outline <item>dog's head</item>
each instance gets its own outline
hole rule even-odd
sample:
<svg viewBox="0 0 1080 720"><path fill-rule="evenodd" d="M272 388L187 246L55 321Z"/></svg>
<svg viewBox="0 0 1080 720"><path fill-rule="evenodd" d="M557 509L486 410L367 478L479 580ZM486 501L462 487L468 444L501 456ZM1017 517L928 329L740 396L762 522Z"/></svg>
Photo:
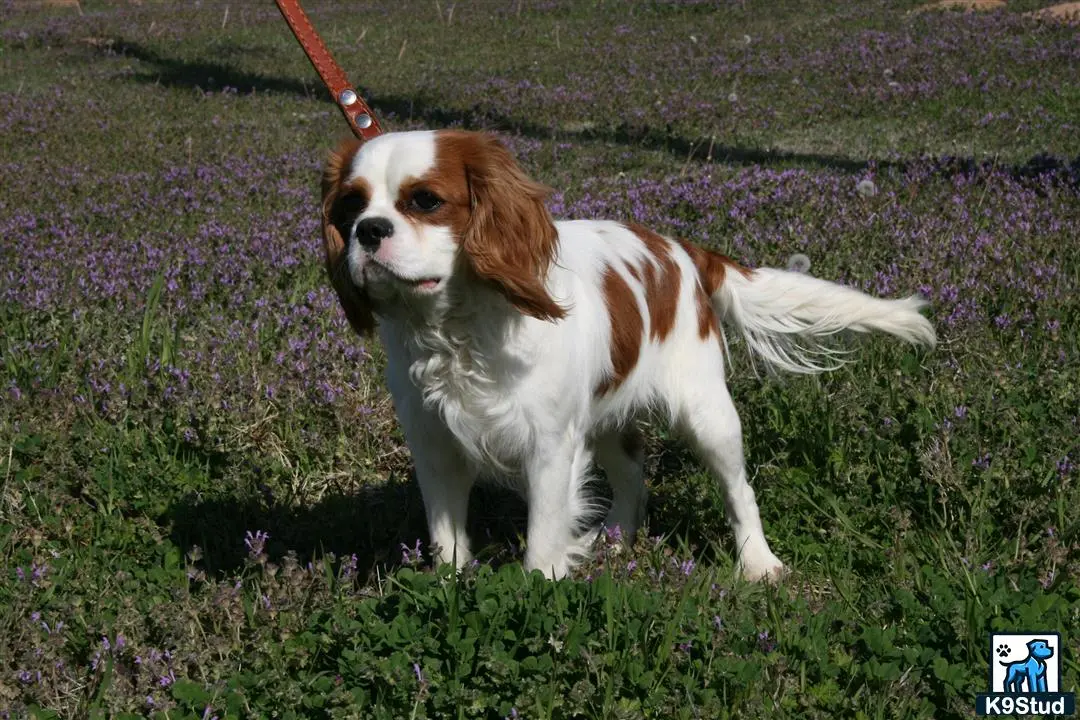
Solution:
<svg viewBox="0 0 1080 720"><path fill-rule="evenodd" d="M1026 643L1031 657L1042 660L1052 657L1054 652L1046 640L1038 639Z"/></svg>
<svg viewBox="0 0 1080 720"><path fill-rule="evenodd" d="M418 307L443 301L450 286L466 287L472 281L492 286L523 314L546 320L559 319L566 314L545 289L545 277L556 252L557 238L553 221L544 204L548 189L528 179L507 149L490 135L459 131L388 133L362 144L354 140L346 141L332 154L323 177L322 221L330 277L353 327L363 333L374 326L374 314L400 304Z"/></svg>

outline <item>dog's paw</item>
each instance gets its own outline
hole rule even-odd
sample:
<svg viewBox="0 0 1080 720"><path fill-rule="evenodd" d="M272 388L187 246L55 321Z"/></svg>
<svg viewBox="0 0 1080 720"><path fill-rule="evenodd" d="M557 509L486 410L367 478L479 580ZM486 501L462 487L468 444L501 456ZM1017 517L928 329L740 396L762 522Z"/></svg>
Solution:
<svg viewBox="0 0 1080 720"><path fill-rule="evenodd" d="M740 558L737 567L737 573L741 578L750 582L763 582L773 583L778 582L788 575L789 570L776 556L767 550L763 553L758 553L751 557L747 557L748 553L744 553Z"/></svg>

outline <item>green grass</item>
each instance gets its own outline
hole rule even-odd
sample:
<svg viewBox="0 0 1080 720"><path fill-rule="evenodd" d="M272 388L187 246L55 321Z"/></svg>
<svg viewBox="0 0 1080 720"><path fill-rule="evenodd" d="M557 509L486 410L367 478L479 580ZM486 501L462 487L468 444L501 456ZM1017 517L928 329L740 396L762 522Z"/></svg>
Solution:
<svg viewBox="0 0 1080 720"><path fill-rule="evenodd" d="M770 543L794 572L779 588L737 582L719 487L662 423L648 421L649 526L631 550L607 544L569 580L551 583L520 571L524 506L498 489L479 489L471 501L470 532L483 562L458 577L428 566L422 505L381 376L381 349L351 336L322 272L317 220L319 167L345 127L271 3L131 4L87 1L76 9L11 9L0 22L0 708L11 717L583 718L856 717L967 717L986 688L990 630L1062 631L1062 689L1075 691L1079 674L1080 388L1080 148L1076 29L1025 20L1019 13L1048 4L1028 0L989 16L907 13L915 2L412 2L308 5L329 46L392 128L464 126L500 132L531 174L558 190L551 202L561 216L630 218L723 250L752 265L783 265L794 251L810 255L813 273L883 294L928 293L942 344L919 355L883 338L854 343L859 361L823 378L756 378L738 345L730 383L744 423L748 461ZM878 193L863 197L854 187L872 178Z"/></svg>

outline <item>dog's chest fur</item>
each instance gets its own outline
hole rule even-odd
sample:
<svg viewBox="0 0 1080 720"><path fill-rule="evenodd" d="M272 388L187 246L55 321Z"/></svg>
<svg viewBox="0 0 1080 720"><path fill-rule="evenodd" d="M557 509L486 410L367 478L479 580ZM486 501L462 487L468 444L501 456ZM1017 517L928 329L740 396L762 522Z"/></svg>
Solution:
<svg viewBox="0 0 1080 720"><path fill-rule="evenodd" d="M522 460L530 450L533 434L527 416L527 408L516 389L517 379L509 370L503 352L493 333L477 333L473 324L473 334L454 333L452 327L431 328L415 334L409 344L410 377L420 391L425 407L436 410L469 459L483 472L503 474L520 472Z"/></svg>

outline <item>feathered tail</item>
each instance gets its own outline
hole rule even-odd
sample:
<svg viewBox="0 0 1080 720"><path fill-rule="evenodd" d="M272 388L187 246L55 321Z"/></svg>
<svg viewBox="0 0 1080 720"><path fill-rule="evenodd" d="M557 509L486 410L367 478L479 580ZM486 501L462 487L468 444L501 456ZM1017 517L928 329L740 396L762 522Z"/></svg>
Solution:
<svg viewBox="0 0 1080 720"><path fill-rule="evenodd" d="M928 303L919 296L896 299L878 299L856 290L800 273L762 267L747 273L728 272L712 297L713 305L721 320L741 334L753 352L774 368L794 373L814 374L836 369L845 363L844 352L828 347L822 339L846 330L860 332L881 331L916 345L934 346L936 339L933 325L918 311Z"/></svg>

